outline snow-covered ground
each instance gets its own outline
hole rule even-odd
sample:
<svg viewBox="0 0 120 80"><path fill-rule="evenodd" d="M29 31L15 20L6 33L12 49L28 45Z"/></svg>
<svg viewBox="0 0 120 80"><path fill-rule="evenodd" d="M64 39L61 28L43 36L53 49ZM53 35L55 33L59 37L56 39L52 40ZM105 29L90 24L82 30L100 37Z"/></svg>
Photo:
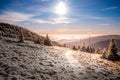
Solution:
<svg viewBox="0 0 120 80"><path fill-rule="evenodd" d="M119 80L120 78L120 62L113 62L101 59L99 54L92 54L78 51L74 51L67 48L57 47L58 46L48 47L43 45L35 44L31 42L19 43L18 42L14 40L14 41L7 40L7 42L2 40L0 40L0 80Z"/></svg>

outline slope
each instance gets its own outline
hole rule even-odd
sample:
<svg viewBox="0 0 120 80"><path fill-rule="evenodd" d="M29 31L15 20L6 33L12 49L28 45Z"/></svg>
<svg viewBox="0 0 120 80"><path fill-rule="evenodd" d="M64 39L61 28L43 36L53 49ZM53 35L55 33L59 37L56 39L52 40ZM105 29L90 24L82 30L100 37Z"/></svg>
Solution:
<svg viewBox="0 0 120 80"><path fill-rule="evenodd" d="M111 80L116 80L120 78L120 67L119 62L112 62L101 59L99 54L91 54L83 52L75 51L65 48L54 46L50 47L42 45L35 44L30 42L20 43L19 43L15 40L9 43L4 40L0 40L0 80L106 80L106 79L108 80L113 79Z"/></svg>
<svg viewBox="0 0 120 80"><path fill-rule="evenodd" d="M35 42L33 43L38 43L39 40L39 44L44 44L44 40L45 38L44 37L37 34L25 28L17 26L18 25L14 25L6 23L0 23L0 37L9 38L18 39L18 41L21 35L21 30L23 32L24 38L25 40ZM57 43L58 42L53 41L52 42L53 45L62 46Z"/></svg>

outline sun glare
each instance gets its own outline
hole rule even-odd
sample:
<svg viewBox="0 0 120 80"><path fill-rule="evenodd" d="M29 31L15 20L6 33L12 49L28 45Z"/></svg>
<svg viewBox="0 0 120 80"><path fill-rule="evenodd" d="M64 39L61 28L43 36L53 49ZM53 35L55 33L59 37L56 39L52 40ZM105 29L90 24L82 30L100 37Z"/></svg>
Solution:
<svg viewBox="0 0 120 80"><path fill-rule="evenodd" d="M59 15L65 15L67 12L67 8L64 2L59 2L57 6L55 8L55 13Z"/></svg>

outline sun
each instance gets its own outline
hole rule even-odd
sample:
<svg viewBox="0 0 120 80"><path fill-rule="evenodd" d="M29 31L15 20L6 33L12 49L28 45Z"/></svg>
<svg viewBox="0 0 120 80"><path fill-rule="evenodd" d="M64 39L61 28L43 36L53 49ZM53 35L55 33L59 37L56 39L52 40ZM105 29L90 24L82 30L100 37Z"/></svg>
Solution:
<svg viewBox="0 0 120 80"><path fill-rule="evenodd" d="M59 2L57 6L56 4L55 11L55 13L62 16L63 14L64 16L67 12L67 8L64 2Z"/></svg>

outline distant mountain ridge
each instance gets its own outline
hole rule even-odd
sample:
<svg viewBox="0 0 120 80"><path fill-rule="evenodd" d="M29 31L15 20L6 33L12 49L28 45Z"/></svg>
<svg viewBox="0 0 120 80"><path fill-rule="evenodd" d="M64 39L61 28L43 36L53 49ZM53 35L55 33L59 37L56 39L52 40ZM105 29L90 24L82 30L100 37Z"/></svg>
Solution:
<svg viewBox="0 0 120 80"><path fill-rule="evenodd" d="M32 41L36 43L38 40L39 38L40 44L44 44L44 40L45 38L44 37L37 34L25 28L19 26L6 23L1 23L0 21L0 36L4 37L13 38L19 39L21 34L21 30L22 30L25 40ZM53 45L60 45L56 42L52 41Z"/></svg>
<svg viewBox="0 0 120 80"><path fill-rule="evenodd" d="M93 44L95 48L100 48L101 49L106 48L107 50L110 42L110 40L104 40L106 41L101 41L97 42L94 44ZM116 39L115 42L116 40L116 45L119 50L120 50L120 39Z"/></svg>
<svg viewBox="0 0 120 80"><path fill-rule="evenodd" d="M87 46L89 45L89 41L90 39L91 45L92 46L93 46L97 48L106 48L106 50L112 37L114 37L116 41L116 46L117 44L118 48L120 48L119 44L120 46L119 40L120 42L120 35L105 35L103 36L92 37L89 39L89 38L75 41L73 42L67 43L66 42L67 46L71 47L75 45L78 46L83 46L83 43L86 47Z"/></svg>

